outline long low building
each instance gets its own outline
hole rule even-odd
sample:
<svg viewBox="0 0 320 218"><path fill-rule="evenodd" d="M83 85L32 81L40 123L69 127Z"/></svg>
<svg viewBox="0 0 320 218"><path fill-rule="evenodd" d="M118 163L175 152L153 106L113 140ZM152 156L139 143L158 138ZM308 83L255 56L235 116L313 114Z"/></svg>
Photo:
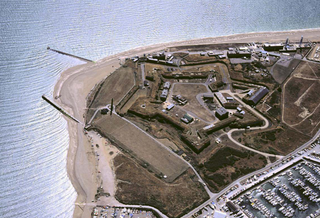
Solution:
<svg viewBox="0 0 320 218"><path fill-rule="evenodd" d="M231 58L242 58L244 57L251 58L251 52L245 51L228 51L227 54L228 57Z"/></svg>
<svg viewBox="0 0 320 218"><path fill-rule="evenodd" d="M222 106L226 103L228 102L224 96L219 92L215 92L214 94Z"/></svg>
<svg viewBox="0 0 320 218"><path fill-rule="evenodd" d="M265 43L263 46L264 50L269 51L278 51L282 49L283 49L284 45L281 43L273 44Z"/></svg>
<svg viewBox="0 0 320 218"><path fill-rule="evenodd" d="M248 103L252 105L256 105L264 96L268 94L269 90L265 87L263 87L259 89L254 95L249 98Z"/></svg>

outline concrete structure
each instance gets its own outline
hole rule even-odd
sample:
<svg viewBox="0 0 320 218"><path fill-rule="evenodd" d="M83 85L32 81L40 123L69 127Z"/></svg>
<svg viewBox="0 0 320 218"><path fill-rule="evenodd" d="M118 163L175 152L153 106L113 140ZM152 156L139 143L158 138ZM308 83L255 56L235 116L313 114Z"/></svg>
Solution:
<svg viewBox="0 0 320 218"><path fill-rule="evenodd" d="M166 89L170 89L171 85L171 83L169 82L165 82L164 87L162 88Z"/></svg>
<svg viewBox="0 0 320 218"><path fill-rule="evenodd" d="M280 54L272 52L269 53L270 56L279 57L280 59L281 55Z"/></svg>
<svg viewBox="0 0 320 218"><path fill-rule="evenodd" d="M208 54L208 56L217 56L224 55L224 53L222 52L216 52L210 51L206 54Z"/></svg>
<svg viewBox="0 0 320 218"><path fill-rule="evenodd" d="M166 110L171 111L169 110L173 109L175 105L173 104L169 104L166 108Z"/></svg>
<svg viewBox="0 0 320 218"><path fill-rule="evenodd" d="M245 57L247 58L251 58L251 52L245 51L228 51L227 54L228 58L241 58Z"/></svg>
<svg viewBox="0 0 320 218"><path fill-rule="evenodd" d="M284 47L282 43L274 44L265 43L263 46L264 50L269 51L278 51L282 49L284 48L282 47Z"/></svg>
<svg viewBox="0 0 320 218"><path fill-rule="evenodd" d="M174 100L180 104L180 105L184 105L188 102L186 98L185 98L180 95L173 95L173 100Z"/></svg>
<svg viewBox="0 0 320 218"><path fill-rule="evenodd" d="M239 211L239 209L232 201L228 201L226 204L227 206L230 210L230 211L234 213Z"/></svg>
<svg viewBox="0 0 320 218"><path fill-rule="evenodd" d="M246 94L249 96L251 96L253 94L254 90L252 89Z"/></svg>
<svg viewBox="0 0 320 218"><path fill-rule="evenodd" d="M213 218L226 218L227 215L225 215L227 214L220 211L215 211L214 214Z"/></svg>
<svg viewBox="0 0 320 218"><path fill-rule="evenodd" d="M254 95L249 98L248 103L252 105L256 105L269 91L266 87L263 87L259 89Z"/></svg>
<svg viewBox="0 0 320 218"><path fill-rule="evenodd" d="M207 99L213 99L214 98L213 94L209 93L211 94L208 93L206 93L202 95L202 97L204 100Z"/></svg>
<svg viewBox="0 0 320 218"><path fill-rule="evenodd" d="M205 131L209 129L214 127L214 124L210 124L210 125L204 127L203 130Z"/></svg>
<svg viewBox="0 0 320 218"><path fill-rule="evenodd" d="M227 118L228 118L228 111L223 107L221 107L217 109L215 114L217 118L221 120Z"/></svg>
<svg viewBox="0 0 320 218"><path fill-rule="evenodd" d="M109 109L107 108L105 108L101 110L101 114L107 114L109 111Z"/></svg>
<svg viewBox="0 0 320 218"><path fill-rule="evenodd" d="M160 96L160 99L164 101L167 99L168 94L168 90L167 89L163 89L165 90L162 90L162 92Z"/></svg>

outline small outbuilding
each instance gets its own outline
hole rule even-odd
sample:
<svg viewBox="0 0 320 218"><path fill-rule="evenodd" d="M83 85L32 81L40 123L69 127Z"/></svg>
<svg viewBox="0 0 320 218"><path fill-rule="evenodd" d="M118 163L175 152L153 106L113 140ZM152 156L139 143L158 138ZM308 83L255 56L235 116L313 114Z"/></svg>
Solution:
<svg viewBox="0 0 320 218"><path fill-rule="evenodd" d="M109 110L108 108L105 108L101 110L101 114L105 115L106 114L110 111Z"/></svg>
<svg viewBox="0 0 320 218"><path fill-rule="evenodd" d="M166 110L171 111L169 110L173 109L175 105L173 104L169 104L166 108Z"/></svg>
<svg viewBox="0 0 320 218"><path fill-rule="evenodd" d="M187 124L191 123L194 119L193 117L188 114L186 114L181 118L181 122L182 121Z"/></svg>

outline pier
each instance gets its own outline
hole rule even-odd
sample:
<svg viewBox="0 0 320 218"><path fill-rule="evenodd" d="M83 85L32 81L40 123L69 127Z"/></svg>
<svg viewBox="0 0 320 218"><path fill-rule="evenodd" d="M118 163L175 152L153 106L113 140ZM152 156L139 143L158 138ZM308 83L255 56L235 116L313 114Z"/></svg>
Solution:
<svg viewBox="0 0 320 218"><path fill-rule="evenodd" d="M78 123L82 123L80 121L71 115L58 105L49 99L49 98L44 95L42 95L42 98L56 109L63 114L74 121Z"/></svg>
<svg viewBox="0 0 320 218"><path fill-rule="evenodd" d="M94 62L94 61L84 58L71 54L61 51L53 49L48 46L47 49L47 50L51 50L52 51L60 54L69 56L75 58L76 58L83 61L88 62Z"/></svg>

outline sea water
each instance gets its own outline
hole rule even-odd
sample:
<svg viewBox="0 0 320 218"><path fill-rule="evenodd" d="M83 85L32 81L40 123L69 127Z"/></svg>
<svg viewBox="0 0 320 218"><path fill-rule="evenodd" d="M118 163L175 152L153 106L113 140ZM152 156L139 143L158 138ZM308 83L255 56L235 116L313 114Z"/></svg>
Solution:
<svg viewBox="0 0 320 218"><path fill-rule="evenodd" d="M179 1L175 0L167 1L142 0L134 1L86 0L78 1L56 0L26 0L22 1L12 0L0 0L0 127L0 217L72 217L76 193L66 173L66 159L69 140L66 121L54 108L41 99L41 94L52 95L54 85L62 71L72 66L82 63L78 60L46 50L47 46L93 60L134 48L158 43L249 32L299 29L320 27L318 0L268 0L221 0Z"/></svg>

